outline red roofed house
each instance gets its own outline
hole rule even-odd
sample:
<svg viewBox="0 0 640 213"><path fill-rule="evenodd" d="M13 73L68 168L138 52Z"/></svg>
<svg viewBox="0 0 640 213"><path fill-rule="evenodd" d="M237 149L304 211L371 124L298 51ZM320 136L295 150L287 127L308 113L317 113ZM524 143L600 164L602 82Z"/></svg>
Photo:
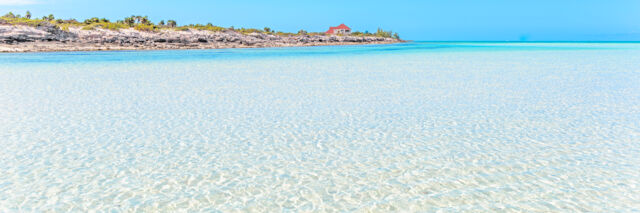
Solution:
<svg viewBox="0 0 640 213"><path fill-rule="evenodd" d="M351 28L350 28L344 24L342 24L336 27L330 27L330 28L327 32L326 30L326 34L350 34L351 32Z"/></svg>

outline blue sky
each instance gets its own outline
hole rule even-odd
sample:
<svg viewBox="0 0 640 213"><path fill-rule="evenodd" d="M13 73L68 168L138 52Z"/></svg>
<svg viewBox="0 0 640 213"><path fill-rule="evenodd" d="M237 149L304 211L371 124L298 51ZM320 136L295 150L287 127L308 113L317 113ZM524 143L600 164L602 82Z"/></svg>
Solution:
<svg viewBox="0 0 640 213"><path fill-rule="evenodd" d="M179 24L200 23L210 22L216 25L226 26L261 28L267 26L277 30L295 32L300 29L311 31L325 31L329 26L344 23L356 30L365 31L374 31L379 27L397 32L405 39L420 40L469 40L516 41L523 40L534 41L557 40L569 41L618 40L640 40L640 0L454 0L424 0L420 1L408 0L383 1L375 0L331 0L315 1L293 0L224 0L115 0L99 1L77 0L0 0L0 14L11 11L23 14L28 9L37 17L52 13L58 17L83 19L95 16L108 18L114 20L131 15L148 15L152 21L175 19Z"/></svg>

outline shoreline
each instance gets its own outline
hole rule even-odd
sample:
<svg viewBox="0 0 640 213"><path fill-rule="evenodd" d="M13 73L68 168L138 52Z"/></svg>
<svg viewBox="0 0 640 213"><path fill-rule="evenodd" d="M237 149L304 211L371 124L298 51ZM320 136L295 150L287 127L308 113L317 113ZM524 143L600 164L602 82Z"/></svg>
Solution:
<svg viewBox="0 0 640 213"><path fill-rule="evenodd" d="M255 32L251 33L241 33L229 30L221 31L212 31L193 29L179 31L173 30L141 31L130 28L117 30L97 29L86 30L79 28L69 28L64 31L52 25L34 27L28 26L0 25L0 53L59 52L94 51L149 50L211 49L251 48L294 47L321 46L336 46L382 44L403 43L407 41L393 38L368 36L334 35L290 35L286 36Z"/></svg>
<svg viewBox="0 0 640 213"><path fill-rule="evenodd" d="M372 45L381 45L390 44L405 43L409 41L396 41L392 42L378 42L356 43L331 43L309 44L299 44L275 46L240 46L218 47L192 47L170 48L132 48L121 46L87 46L75 45L74 48L42 48L42 46L38 46L37 48L25 47L25 45L54 45L61 44L63 43L51 42L38 42L14 44L6 44L0 43L0 54L7 53L41 53L64 52L95 52L118 51L147 51L170 50L204 50L227 49L247 49L270 48L302 47L340 46L349 46Z"/></svg>

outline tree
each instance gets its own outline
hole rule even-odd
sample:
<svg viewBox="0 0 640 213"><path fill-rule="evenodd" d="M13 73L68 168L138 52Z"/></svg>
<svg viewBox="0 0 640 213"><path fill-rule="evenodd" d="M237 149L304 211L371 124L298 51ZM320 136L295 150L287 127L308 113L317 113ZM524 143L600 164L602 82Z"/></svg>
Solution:
<svg viewBox="0 0 640 213"><path fill-rule="evenodd" d="M166 25L165 24L164 20L161 20L158 24L158 25L162 26Z"/></svg>
<svg viewBox="0 0 640 213"><path fill-rule="evenodd" d="M167 23L168 26L172 27L176 27L177 26L177 22L174 20L168 20Z"/></svg>
<svg viewBox="0 0 640 213"><path fill-rule="evenodd" d="M148 16L145 16L140 18L140 23L146 25L147 25L151 24L149 18L148 20Z"/></svg>
<svg viewBox="0 0 640 213"><path fill-rule="evenodd" d="M123 22L128 25L128 26L133 27L135 22L133 18L131 17L126 17Z"/></svg>
<svg viewBox="0 0 640 213"><path fill-rule="evenodd" d="M301 29L301 30L298 31L298 34L301 35L306 35L307 33L307 31Z"/></svg>
<svg viewBox="0 0 640 213"><path fill-rule="evenodd" d="M30 19L31 19L32 14L31 13L30 11L26 11L25 16L25 18Z"/></svg>
<svg viewBox="0 0 640 213"><path fill-rule="evenodd" d="M55 18L53 14L49 14L48 18L47 16L48 19L46 20L50 21L55 20Z"/></svg>
<svg viewBox="0 0 640 213"><path fill-rule="evenodd" d="M394 33L393 38L394 36L394 38L399 40L400 38L399 34L398 33Z"/></svg>
<svg viewBox="0 0 640 213"><path fill-rule="evenodd" d="M268 27L264 27L264 31L268 33L272 32L270 31L272 30Z"/></svg>

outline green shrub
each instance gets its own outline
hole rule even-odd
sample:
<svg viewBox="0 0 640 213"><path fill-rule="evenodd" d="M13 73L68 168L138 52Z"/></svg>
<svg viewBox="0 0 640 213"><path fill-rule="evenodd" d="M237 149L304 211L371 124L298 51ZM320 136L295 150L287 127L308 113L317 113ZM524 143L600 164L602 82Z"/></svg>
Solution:
<svg viewBox="0 0 640 213"><path fill-rule="evenodd" d="M387 31L383 30L380 28L379 27L377 31L374 35L374 36L388 38L394 38L398 39L400 38L398 34L396 32L395 34L391 31Z"/></svg>
<svg viewBox="0 0 640 213"><path fill-rule="evenodd" d="M237 29L234 31L244 34L257 33L261 33L264 32L258 29L250 28L246 29L248 28L240 28L242 29Z"/></svg>
<svg viewBox="0 0 640 213"><path fill-rule="evenodd" d="M95 30L95 26L93 25L87 25L85 26L84 26L80 29L85 30Z"/></svg>
<svg viewBox="0 0 640 213"><path fill-rule="evenodd" d="M292 36L296 34L290 33L285 32L279 31L275 33L275 35L282 36Z"/></svg>
<svg viewBox="0 0 640 213"><path fill-rule="evenodd" d="M108 23L100 23L99 25L101 28L110 30L117 31L120 29L127 28L129 28L129 26L125 24L121 23L112 23L106 22Z"/></svg>
<svg viewBox="0 0 640 213"><path fill-rule="evenodd" d="M134 29L140 31L153 31L155 30L154 26L145 24L139 24L135 26Z"/></svg>
<svg viewBox="0 0 640 213"><path fill-rule="evenodd" d="M197 25L193 28L201 30L213 31L214 32L220 31L224 31L225 29L225 28L217 26L212 25L200 26Z"/></svg>
<svg viewBox="0 0 640 213"><path fill-rule="evenodd" d="M15 16L12 12L9 12L2 17L4 18L8 18L12 19L16 17Z"/></svg>
<svg viewBox="0 0 640 213"><path fill-rule="evenodd" d="M77 26L83 25L81 23L74 19L69 19L67 20L63 20L63 23L65 23Z"/></svg>
<svg viewBox="0 0 640 213"><path fill-rule="evenodd" d="M176 27L171 29L173 29L177 31L188 31L190 28L186 26L181 26L183 27Z"/></svg>
<svg viewBox="0 0 640 213"><path fill-rule="evenodd" d="M44 25L48 23L47 21L40 19L32 19L22 18L18 18L14 16L13 18L8 18L11 17L6 15L0 18L2 20L9 24L14 25L25 25L33 27L36 27Z"/></svg>
<svg viewBox="0 0 640 213"><path fill-rule="evenodd" d="M82 23L87 24L99 23L100 21L100 19L96 17L92 17L94 18L91 18L84 20L85 21Z"/></svg>

